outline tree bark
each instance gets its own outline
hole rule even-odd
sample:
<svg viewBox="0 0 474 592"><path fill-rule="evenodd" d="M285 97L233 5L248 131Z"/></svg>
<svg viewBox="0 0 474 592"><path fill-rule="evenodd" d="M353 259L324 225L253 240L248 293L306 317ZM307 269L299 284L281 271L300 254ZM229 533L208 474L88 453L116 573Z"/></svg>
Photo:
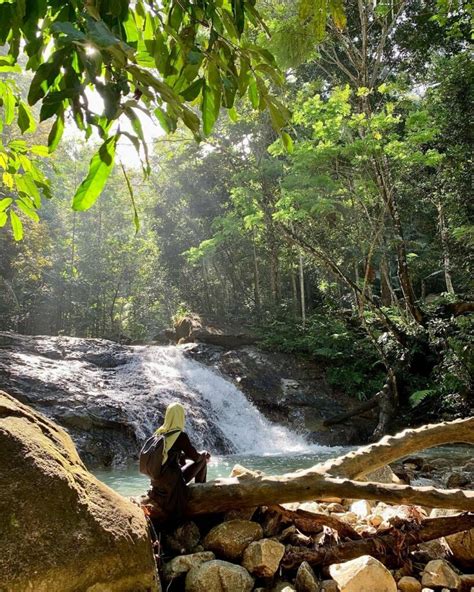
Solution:
<svg viewBox="0 0 474 592"><path fill-rule="evenodd" d="M323 546L315 549L303 548L288 549L281 564L286 568L292 568L306 561L311 565L329 565L335 563L344 562L364 555L368 555L392 563L397 563L402 551L407 552L411 546L460 532L474 527L474 514L463 514L454 516L426 519L419 524L411 522L405 523L404 530L399 527L393 532L387 534L364 539L346 542L331 547Z"/></svg>

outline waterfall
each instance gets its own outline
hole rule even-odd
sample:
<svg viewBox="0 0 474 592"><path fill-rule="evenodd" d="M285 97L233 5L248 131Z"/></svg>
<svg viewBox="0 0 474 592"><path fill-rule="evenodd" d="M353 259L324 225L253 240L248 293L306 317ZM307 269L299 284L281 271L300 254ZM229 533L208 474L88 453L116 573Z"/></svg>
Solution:
<svg viewBox="0 0 474 592"><path fill-rule="evenodd" d="M151 399L160 400L161 411L168 403L176 400L184 404L187 411L187 429L192 439L205 446L211 446L223 439L227 452L263 455L301 452L308 449L308 445L302 436L290 432L287 428L269 422L238 388L215 371L187 357L179 347L150 347L138 348L128 363L117 370L117 381L122 387L115 395L123 396L130 381L135 384L139 376L148 391L145 400L149 403ZM137 396L129 409L129 415L137 432L144 436L152 431L157 423L156 411L146 412L141 401L142 397Z"/></svg>
<svg viewBox="0 0 474 592"><path fill-rule="evenodd" d="M141 443L161 424L166 406L173 401L180 401L186 408L186 430L197 448L207 448L212 454L277 455L307 452L315 453L326 448L308 444L303 436L267 420L236 386L213 369L190 358L181 346L120 346L109 341L66 337L21 336L5 333L3 337L8 340L8 348L0 349L0 380L7 391L59 423L69 431L83 459L91 466L112 466L126 463L137 456Z"/></svg>

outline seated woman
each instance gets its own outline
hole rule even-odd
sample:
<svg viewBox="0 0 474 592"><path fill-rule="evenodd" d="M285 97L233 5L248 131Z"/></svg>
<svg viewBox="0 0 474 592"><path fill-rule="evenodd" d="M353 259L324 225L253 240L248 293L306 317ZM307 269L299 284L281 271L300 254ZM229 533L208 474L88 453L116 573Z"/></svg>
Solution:
<svg viewBox="0 0 474 592"><path fill-rule="evenodd" d="M206 451L198 452L193 446L184 430L185 418L185 408L178 402L169 405L166 410L164 423L156 432L164 435L164 443L162 464L159 478L151 481L152 488L149 494L152 499L157 502L169 518L170 521L178 520L184 515L186 506L186 485L194 478L196 483L206 483L207 465L210 459L210 454Z"/></svg>

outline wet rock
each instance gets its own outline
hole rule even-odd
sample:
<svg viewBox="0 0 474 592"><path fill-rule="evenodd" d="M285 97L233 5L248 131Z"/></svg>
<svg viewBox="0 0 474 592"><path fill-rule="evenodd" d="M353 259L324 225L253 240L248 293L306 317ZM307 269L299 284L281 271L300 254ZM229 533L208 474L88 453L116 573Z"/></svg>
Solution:
<svg viewBox="0 0 474 592"><path fill-rule="evenodd" d="M206 536L202 544L205 549L215 552L217 555L233 561L240 559L246 547L252 542L263 538L263 530L259 523L243 520L232 520L220 524L213 528Z"/></svg>
<svg viewBox="0 0 474 592"><path fill-rule="evenodd" d="M397 587L394 578L386 567L379 560L367 555L355 559L344 563L334 564L330 566L329 570L330 574L337 584L339 588L340 592L366 592L369 590L380 592L397 592Z"/></svg>
<svg viewBox="0 0 474 592"><path fill-rule="evenodd" d="M295 585L297 592L320 592L320 586L318 581L313 570L309 564L305 561L303 561L298 568L295 581Z"/></svg>
<svg viewBox="0 0 474 592"><path fill-rule="evenodd" d="M451 589L455 589L459 588L461 581L460 577L452 568L446 560L432 560L425 566L422 577L422 585L430 587L446 587Z"/></svg>
<svg viewBox="0 0 474 592"><path fill-rule="evenodd" d="M165 537L166 545L173 551L180 554L193 552L199 544L200 538L200 532L195 522L189 521L180 526L170 534Z"/></svg>
<svg viewBox="0 0 474 592"><path fill-rule="evenodd" d="M246 568L252 575L259 577L272 577L278 569L281 560L285 551L285 546L276 541L269 539L263 539L250 543L244 550L243 555L242 566Z"/></svg>
<svg viewBox="0 0 474 592"><path fill-rule="evenodd" d="M192 554L176 556L163 566L163 576L166 581L170 581L187 573L191 569L200 566L202 563L216 559L214 553L210 552L201 552Z"/></svg>
<svg viewBox="0 0 474 592"><path fill-rule="evenodd" d="M141 509L113 491L92 476L85 468L78 455L70 436L61 428L43 416L0 391L0 473L3 477L0 492L0 557L1 588L7 590L46 590L50 592L74 592L78 590L157 592L160 588L156 578L155 564L146 521Z"/></svg>
<svg viewBox="0 0 474 592"><path fill-rule="evenodd" d="M421 592L422 586L420 582L416 578L409 576L403 576L397 583L398 588L400 592Z"/></svg>
<svg viewBox="0 0 474 592"><path fill-rule="evenodd" d="M239 565L219 560L212 560L192 568L187 574L185 582L185 588L186 592L251 592L255 581L245 568Z"/></svg>

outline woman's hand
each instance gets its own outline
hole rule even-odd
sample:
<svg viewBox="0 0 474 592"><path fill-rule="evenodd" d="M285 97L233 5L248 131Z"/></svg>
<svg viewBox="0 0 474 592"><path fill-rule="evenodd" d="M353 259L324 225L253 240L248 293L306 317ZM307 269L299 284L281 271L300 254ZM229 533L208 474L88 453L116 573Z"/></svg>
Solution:
<svg viewBox="0 0 474 592"><path fill-rule="evenodd" d="M207 450L206 452L205 450L200 453L205 457L207 463L211 462L210 461L211 455Z"/></svg>

